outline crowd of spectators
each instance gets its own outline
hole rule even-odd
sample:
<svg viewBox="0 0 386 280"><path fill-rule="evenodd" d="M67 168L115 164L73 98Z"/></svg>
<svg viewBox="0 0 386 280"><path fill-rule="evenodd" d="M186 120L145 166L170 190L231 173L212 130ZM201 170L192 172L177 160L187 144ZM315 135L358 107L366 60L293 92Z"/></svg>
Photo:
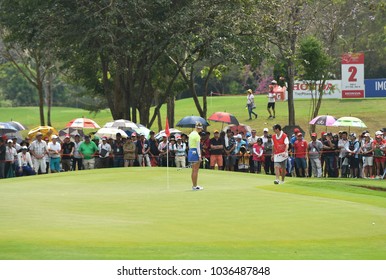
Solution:
<svg viewBox="0 0 386 280"><path fill-rule="evenodd" d="M87 135L82 140L79 134L72 139L67 134L62 141L56 136L44 139L42 134L38 133L32 142L27 138L19 144L15 139L8 139L0 138L0 178L6 178L11 177L99 168L144 166L142 167L153 167L157 166L183 168L189 167L187 160L188 138L186 134L175 134L168 137L163 134L161 139L155 139L155 133L151 130L149 140L142 134L134 133L127 138L122 138L119 132L114 139ZM321 133L319 139L316 133L311 133L311 140L307 141L305 136L296 128L290 138L289 155L287 169L287 176L310 177L374 178L378 179L385 178L386 129L379 130L372 135L367 130L358 135L341 131L337 134L325 132ZM212 136L210 131L201 131L201 143L203 160L200 168L242 172L274 174L274 164L272 158L273 140L268 128L264 128L261 135L255 130L245 133L241 132L236 134L230 129L223 131L214 130Z"/></svg>

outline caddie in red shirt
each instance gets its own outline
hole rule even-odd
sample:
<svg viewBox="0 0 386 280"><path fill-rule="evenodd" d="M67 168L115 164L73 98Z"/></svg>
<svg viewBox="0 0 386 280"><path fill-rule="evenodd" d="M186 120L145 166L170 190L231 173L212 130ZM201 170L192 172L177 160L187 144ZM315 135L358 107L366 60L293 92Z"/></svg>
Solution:
<svg viewBox="0 0 386 280"><path fill-rule="evenodd" d="M287 163L288 156L289 140L286 134L282 130L280 124L276 124L272 127L275 133L272 137L273 143L272 160L274 161L274 165L276 178L273 184L283 184L285 179ZM279 179L281 175L281 181Z"/></svg>
<svg viewBox="0 0 386 280"><path fill-rule="evenodd" d="M298 132L296 136L297 138L293 145L294 149L295 165L298 170L301 177L308 177L308 172L306 156L307 154L307 149L308 145L307 141L303 139L303 136L301 132Z"/></svg>

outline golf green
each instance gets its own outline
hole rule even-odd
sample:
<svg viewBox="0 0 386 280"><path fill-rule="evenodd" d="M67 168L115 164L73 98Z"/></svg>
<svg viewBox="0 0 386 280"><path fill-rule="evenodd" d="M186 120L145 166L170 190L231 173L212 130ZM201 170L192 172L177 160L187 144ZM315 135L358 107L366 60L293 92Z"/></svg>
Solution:
<svg viewBox="0 0 386 280"><path fill-rule="evenodd" d="M40 259L100 260L115 259L159 260L232 259L308 259L359 259L370 260L386 258L386 192L372 190L353 186L370 182L365 180L288 178L284 185L273 185L273 176L208 170L200 170L199 183L206 188L202 191L191 191L190 169L162 168L118 168L44 175L0 180L0 259L9 260ZM384 182L376 182L380 187Z"/></svg>

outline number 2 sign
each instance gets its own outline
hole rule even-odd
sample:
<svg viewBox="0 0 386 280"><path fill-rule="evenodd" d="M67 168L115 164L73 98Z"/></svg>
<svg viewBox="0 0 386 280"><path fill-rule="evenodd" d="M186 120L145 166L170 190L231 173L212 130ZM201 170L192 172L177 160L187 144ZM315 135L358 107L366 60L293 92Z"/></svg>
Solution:
<svg viewBox="0 0 386 280"><path fill-rule="evenodd" d="M348 54L343 54L342 59L342 98L364 98L364 53L346 53Z"/></svg>

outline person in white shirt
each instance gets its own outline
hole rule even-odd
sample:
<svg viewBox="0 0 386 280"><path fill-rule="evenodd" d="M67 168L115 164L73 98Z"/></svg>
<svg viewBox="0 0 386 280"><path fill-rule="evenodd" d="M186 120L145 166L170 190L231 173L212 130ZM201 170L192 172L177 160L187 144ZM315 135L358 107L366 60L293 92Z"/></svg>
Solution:
<svg viewBox="0 0 386 280"><path fill-rule="evenodd" d="M42 133L38 132L36 135L36 140L32 142L29 148L30 152L32 156L33 164L35 172L38 173L40 167L41 174L45 174L46 172L46 168L47 168L45 156L48 152L47 148L47 144L46 142L42 140Z"/></svg>
<svg viewBox="0 0 386 280"><path fill-rule="evenodd" d="M110 156L111 150L111 146L108 142L107 144L107 139L106 137L102 137L102 143L98 144L99 154L100 168L108 168L109 166Z"/></svg>
<svg viewBox="0 0 386 280"><path fill-rule="evenodd" d="M247 94L248 92L247 99L247 107L249 116L249 120L252 120L252 114L254 115L255 119L259 116L252 110L256 108L254 101L254 97L253 92L251 89L248 89Z"/></svg>
<svg viewBox="0 0 386 280"><path fill-rule="evenodd" d="M51 139L51 142L48 143L48 152L50 160L50 167L51 173L53 173L60 172L60 155L61 147L60 142L59 144L57 140L59 136L53 135Z"/></svg>
<svg viewBox="0 0 386 280"><path fill-rule="evenodd" d="M14 177L15 175L15 163L17 159L17 152L15 148L13 146L13 142L10 138L7 142L5 158L5 176L8 177Z"/></svg>
<svg viewBox="0 0 386 280"><path fill-rule="evenodd" d="M177 142L174 144L175 156L175 163L177 168L185 168L186 166L186 145L183 141L182 143L182 139L180 135L177 135L176 138Z"/></svg>
<svg viewBox="0 0 386 280"><path fill-rule="evenodd" d="M21 147L21 151L18 155L18 164L19 166L18 171L18 175L20 176L24 176L35 175L36 173L33 168L33 165L30 153L28 152L28 148L27 146L23 146Z"/></svg>

